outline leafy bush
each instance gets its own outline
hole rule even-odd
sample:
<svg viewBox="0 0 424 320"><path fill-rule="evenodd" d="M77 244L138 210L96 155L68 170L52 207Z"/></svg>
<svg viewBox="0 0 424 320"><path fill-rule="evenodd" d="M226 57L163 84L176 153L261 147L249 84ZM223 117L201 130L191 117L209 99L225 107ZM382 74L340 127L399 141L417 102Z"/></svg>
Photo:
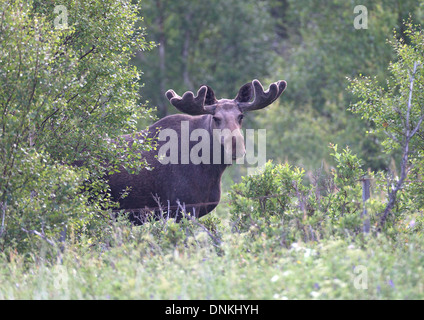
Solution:
<svg viewBox="0 0 424 320"><path fill-rule="evenodd" d="M359 101L351 105L351 111L360 115L374 125L372 132L383 137L381 144L387 153L401 154L398 178L389 180L390 189L387 196L387 205L381 216L380 223L381 228L385 227L386 220L390 215L398 217L400 213L404 214L406 210L399 210L399 205L408 203L413 205L414 209L418 211L423 211L422 192L422 174L424 165L423 158L423 134L422 123L424 119L422 104L424 88L423 61L424 47L424 32L420 25L414 25L411 20L404 24L404 37L399 37L395 31L391 44L397 56L397 60L389 65L390 76L387 80L385 86L380 85L376 78L362 77L351 80L349 88ZM414 180L407 179L411 172ZM400 202L398 198L403 198Z"/></svg>
<svg viewBox="0 0 424 320"><path fill-rule="evenodd" d="M22 250L34 243L30 240L36 239L41 241L46 240L52 243L56 241L59 234L67 224L81 225L91 212L85 204L87 199L80 191L80 186L87 177L87 173L81 170L77 171L67 166L51 160L47 154L41 154L31 147L27 149L21 149L15 153L15 158L20 164L19 171L14 174L8 187L11 193L3 206L2 236L0 240L0 246L3 251L8 244L14 243L18 249Z"/></svg>
<svg viewBox="0 0 424 320"><path fill-rule="evenodd" d="M361 233L364 221L363 212L364 205L362 197L363 190L361 182L366 173L361 169L362 161L355 156L348 147L339 153L336 145L329 145L333 150L332 155L338 165L328 174L324 174L320 171L314 175L312 181L308 183L305 178L305 173L303 169L285 164L274 165L271 161L267 163L263 173L244 177L241 183L234 185L230 193L232 220L236 230L255 236L265 235L279 238L280 243L288 246L294 241L317 241L325 237L337 235L354 236ZM371 219L371 224L375 223L375 216L382 207L381 202L371 200L367 201L367 209ZM369 171L367 179L372 179L376 176ZM379 184L375 183L376 191Z"/></svg>
<svg viewBox="0 0 424 320"><path fill-rule="evenodd" d="M107 187L101 176L124 166L137 170L145 166L139 154L128 152L125 157L111 140L122 134L136 131L137 118L144 118L149 114L137 105L139 72L128 63L135 51L149 49L152 45L145 42L143 30L138 27L138 6L127 0L110 0L99 2L61 1L62 8L57 14L55 1L1 1L0 48L0 103L3 107L0 121L0 215L1 227L0 232L1 250L14 241L21 245L26 233L29 239L38 234L44 239L50 239L59 228L75 222L76 215L81 222L89 217L92 222L100 215L99 208L111 206L104 192ZM85 169L73 169L68 166L78 161L89 169L90 177ZM91 187L83 189L77 188L84 182ZM89 194L91 205L85 206ZM148 142L139 148L150 148Z"/></svg>

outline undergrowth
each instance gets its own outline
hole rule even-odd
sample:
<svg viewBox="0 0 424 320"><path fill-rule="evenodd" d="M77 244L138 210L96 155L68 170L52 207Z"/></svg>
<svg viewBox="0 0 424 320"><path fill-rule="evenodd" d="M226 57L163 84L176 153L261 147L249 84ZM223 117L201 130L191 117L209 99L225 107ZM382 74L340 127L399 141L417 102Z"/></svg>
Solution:
<svg viewBox="0 0 424 320"><path fill-rule="evenodd" d="M0 258L0 299L420 299L424 298L424 242L422 230L423 213L411 204L408 210L395 211L383 232L377 230L378 213L383 205L380 194L384 179L368 172L367 176L373 179L371 186L372 196L364 205L361 196L361 162L347 149L340 153L333 147L339 166L328 173L317 171L308 182L302 169L285 164L268 163L261 174L244 177L241 183L233 186L228 196L229 201L228 210L212 213L200 219L194 219L189 216L176 223L174 219L150 221L141 226L132 226L123 216L105 225L102 234L92 237L73 229L68 230L68 240L52 245L41 239L32 252L23 254L13 249L3 251ZM368 233L363 232L364 218L369 219L371 227ZM362 216L365 204L368 216Z"/></svg>

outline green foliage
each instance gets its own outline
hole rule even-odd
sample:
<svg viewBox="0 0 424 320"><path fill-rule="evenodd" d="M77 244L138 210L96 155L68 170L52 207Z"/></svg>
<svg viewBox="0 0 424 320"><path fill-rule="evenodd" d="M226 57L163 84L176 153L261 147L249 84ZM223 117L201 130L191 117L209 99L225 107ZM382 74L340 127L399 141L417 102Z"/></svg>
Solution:
<svg viewBox="0 0 424 320"><path fill-rule="evenodd" d="M374 173L363 168L380 168L389 164L389 158L378 153L382 144L386 151L397 151L402 139L402 107L407 100L410 69L415 61L423 62L423 35L420 27L400 23L410 13L418 22L422 17L422 7L413 1L364 1L369 13L368 30L353 30L353 3L279 0L225 2L145 1L140 8L129 0L65 1L68 14L68 29L55 28L55 1L17 1L0 3L0 106L3 111L0 126L0 299L362 299L423 299L423 170L422 128L411 142L409 181L405 181L384 230L377 232L378 220L386 205L388 195L395 181L382 171ZM171 87L180 92L195 89L201 83L211 84L219 96L231 97L240 85L255 78L286 79L290 86L282 99L255 119L256 124L268 130L267 149L271 157L287 162L282 164L267 163L262 172L244 178L230 190L228 209L221 203L219 210L197 220L187 216L177 223L172 219L151 220L141 226L131 226L124 214L111 221L107 208L113 208L102 176L124 166L136 172L146 165L138 152L124 152L111 140L124 133L129 133L151 121L149 112L137 104L141 72L129 64L135 52L145 74L144 98L162 106L163 92ZM420 67L416 76L410 125L415 127L422 115L423 76ZM154 46L145 40L142 25L147 25L152 38L161 45L151 53L143 52ZM361 73L376 76L351 80L352 96L344 90L346 77L353 78ZM367 271L366 288L358 288L358 266ZM371 197L365 203L362 198L364 178L371 182ZM383 44L392 27L397 30L392 42L393 51ZM364 116L362 120L347 112L345 107L356 97L350 109ZM315 168L323 159L321 168L313 172L286 163L302 164L308 169ZM365 129L372 133L371 139L362 139ZM371 232L362 232L368 217ZM84 162L84 167L71 167L75 161ZM392 77L383 85L379 84L389 73ZM58 237L67 227L67 239ZM149 140L138 148L151 148ZM381 144L384 130L389 137ZM341 150L337 145L351 145ZM385 70L389 60L395 61Z"/></svg>
<svg viewBox="0 0 424 320"><path fill-rule="evenodd" d="M0 121L0 179L1 229L0 236L3 246L16 236L17 241L25 236L16 234L26 229L29 233L36 231L46 239L52 236L59 226L69 224L78 214L80 219L86 219L102 206L109 207L108 202L103 193L107 185L99 179L106 173L122 166L139 169L145 165L136 152L127 152L126 157L121 157L122 151L110 140L121 134L134 132L138 118L145 118L149 113L137 106L139 71L128 63L135 51L151 48L144 38L142 29L136 26L138 19L138 7L129 1L119 0L82 2L69 0L61 3L67 9L68 27L61 27L57 25L54 1L2 1L0 5L1 18L0 31L0 104L3 112ZM89 178L93 183L88 189L93 203L91 209L84 207L86 197L76 185ZM85 169L72 169L68 166L78 161L90 170L90 178Z"/></svg>
<svg viewBox="0 0 424 320"><path fill-rule="evenodd" d="M338 146L336 145L330 144L330 148L334 150L334 153L330 154L334 157L337 164L338 174L335 169L333 172L334 178L336 185L341 186L346 186L354 184L359 178L365 174L361 168L362 164L362 160L352 153L349 147L345 148L342 153L338 153Z"/></svg>
<svg viewBox="0 0 424 320"><path fill-rule="evenodd" d="M312 178L312 182L308 184L305 178L305 173L303 169L285 164L274 165L269 161L261 174L244 177L242 182L233 186L230 192L232 220L236 229L240 232L245 232L255 237L265 234L276 241L277 237L282 244L289 245L294 241L314 241L336 235L346 235L355 237L362 231L363 215L362 187L361 182L366 173L361 169L362 162L348 147L339 153L336 145L331 145L337 168L332 170L329 175L325 175L322 171L318 171ZM372 225L382 206L381 202L369 202L368 209ZM367 179L374 179L374 174L369 171Z"/></svg>
<svg viewBox="0 0 424 320"><path fill-rule="evenodd" d="M242 233L231 233L229 224L221 227L224 235L219 255L205 233L198 230L188 237L187 242L168 247L161 247L160 240L146 229L115 225L115 242L114 246L92 245L90 249L69 244L59 260L30 256L30 263L25 262L24 256L12 251L0 255L0 299L285 299L423 299L422 279L424 275L423 237L410 235L394 241L383 235L356 241L344 237L332 239L322 239L318 242L297 241L286 247L276 241L270 246L274 236L264 234L256 238L249 237ZM252 251L256 245L259 251ZM169 226L174 224L169 220Z"/></svg>
<svg viewBox="0 0 424 320"><path fill-rule="evenodd" d="M330 142L342 145L349 145L364 161L366 165L374 170L388 168L391 159L381 156L380 136L370 135L367 139L363 139L363 132L372 130L373 124L349 113L346 109L355 98L345 89L348 84L346 77L352 78L360 74L375 76L380 81L384 81L390 75L386 67L391 60L395 59L395 55L386 41L393 29L397 30L397 37L402 36L405 28L401 21L410 15L417 21L423 21L423 7L421 1L399 1L395 0L363 1L359 3L368 9L368 29L355 29L353 23L357 15L353 11L355 6L359 4L347 1L323 1L271 0L279 14L274 16L274 23L286 31L276 40L279 52L283 58L275 64L275 69L269 78L282 77L288 81L288 88L280 100L280 104L272 106L269 111L257 115L259 125L267 128L273 139L267 139L267 148L270 158L303 166L308 170L313 170L323 160L330 165L334 165L325 148Z"/></svg>
<svg viewBox="0 0 424 320"><path fill-rule="evenodd" d="M396 182L392 181L392 190L402 190L394 215L399 219L407 212L423 210L424 204L422 200L422 176L424 164L422 156L424 144L422 122L424 118L423 114L424 92L424 81L422 63L424 56L424 33L420 25L414 25L410 20L404 24L404 35L400 37L395 31L391 44L397 56L397 60L389 65L390 75L385 86L381 86L376 78L362 77L351 80L349 88L359 101L351 105L351 111L360 115L373 124L372 134L383 136L381 144L387 153L402 153L399 176ZM389 190L389 200L395 200L396 194ZM411 177L406 180L408 173Z"/></svg>
<svg viewBox="0 0 424 320"><path fill-rule="evenodd" d="M292 169L288 164L274 166L271 161L265 165L264 171L260 174L252 175L243 177L242 182L233 186L230 193L231 205L231 212L239 230L241 229L245 231L249 229L251 221L260 222L261 225L267 225L271 216L277 216L281 217L284 213L291 205L292 199L296 195L296 191L301 185L304 174L303 170L299 168Z"/></svg>
<svg viewBox="0 0 424 320"><path fill-rule="evenodd" d="M234 98L241 85L256 78L261 79L269 74L271 66L276 55L272 50L272 44L273 30L267 3L263 1L245 0L229 1L219 0L211 2L206 0L196 1L148 0L143 2L142 8L145 19L144 25L148 28L149 38L159 44L158 49L152 52L140 53L134 61L135 65L150 66L143 69L145 74L144 78L145 84L142 91L143 97L150 101L151 105L158 107L159 115L164 117L168 112L167 108L169 104L164 95L165 91L171 88L178 92L184 92L188 90L197 90L201 84L210 85L215 91L218 97L227 98Z"/></svg>
<svg viewBox="0 0 424 320"><path fill-rule="evenodd" d="M405 25L406 29L404 32L406 38L399 38L395 31L391 44L395 52L398 57L397 61L390 64L389 69L391 75L387 82L387 89L381 86L375 78L366 77L356 78L351 80L350 89L354 95L358 97L359 101L351 106L351 111L360 115L374 124L374 129L369 133L386 133L385 139L382 144L388 152L400 147L400 141L405 140L404 126L405 128L406 114L409 98L410 82L410 78L415 62L422 63L424 56L424 33L419 26L414 26L410 20ZM411 112L410 117L411 127L415 127L419 119L422 115L422 107L424 99L424 79L422 68L419 67L415 76L414 86L411 103ZM421 128L411 141L411 146L413 150L422 152L424 149L423 130Z"/></svg>
<svg viewBox="0 0 424 320"><path fill-rule="evenodd" d="M280 102L274 102L272 106L264 110L255 119L256 126L260 128L267 128L267 156L272 159L279 162L287 161L310 170L316 167L318 163L323 162L328 163L332 160L328 155L327 149L322 147L330 141L335 141L331 137L333 133L330 128L331 124L328 118L320 116L319 113L310 106L305 106L298 108L290 102L285 102L286 97L284 92Z"/></svg>
<svg viewBox="0 0 424 320"><path fill-rule="evenodd" d="M88 175L82 171L75 172L72 168L53 161L45 154L40 154L33 148L18 150L15 155L15 161L19 163L19 172L12 176L9 186L11 193L4 202L3 213L2 237L0 239L0 246L1 250L12 244L20 250L28 249L36 243L43 240L33 234L29 236L22 231L29 232L35 230L39 230L43 236L54 241L66 225L73 224L76 228L80 227L86 217L91 213L85 204L87 200L85 196L80 193L80 185Z"/></svg>
<svg viewBox="0 0 424 320"><path fill-rule="evenodd" d="M423 256L422 213L398 222L386 233L364 235L361 231L362 221L355 210L361 207L357 180L365 173L361 170L361 160L346 147L341 153L335 144L332 148L337 166L328 178L317 173L313 185L303 185L305 173L303 169L284 164L267 163L262 173L246 177L231 190L231 216L220 218L212 214L197 220L185 218L178 224L173 219L148 222L138 227L131 226L125 216L108 225L101 238L95 241L85 237L73 237L65 243L63 252L32 256L28 259L9 248L0 255L0 299L230 299L422 299ZM375 187L373 203L367 206L372 219L373 210L381 201ZM344 208L344 214L336 214Z"/></svg>

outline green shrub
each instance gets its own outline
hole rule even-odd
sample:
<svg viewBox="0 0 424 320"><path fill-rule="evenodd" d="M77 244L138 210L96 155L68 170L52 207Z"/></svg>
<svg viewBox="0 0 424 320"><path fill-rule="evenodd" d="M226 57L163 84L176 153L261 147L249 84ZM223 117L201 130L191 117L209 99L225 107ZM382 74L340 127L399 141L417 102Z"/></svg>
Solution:
<svg viewBox="0 0 424 320"><path fill-rule="evenodd" d="M112 206L105 192L107 185L102 178L106 173L116 171L121 165L137 171L146 165L137 152L127 152L125 157L111 140L120 135L136 131L137 120L148 117L149 111L137 105L140 73L129 62L135 51L148 49L153 46L145 41L143 28L138 27L138 5L126 0L88 1L61 1L62 9L57 13L55 1L0 1L1 22L0 27L0 103L3 107L0 122L0 251L15 243L18 249L29 248L27 241L39 238L50 243L59 237L58 231L66 226L82 230L92 230L92 235L101 232L94 227L103 221L101 209ZM90 170L70 168L77 160ZM139 148L149 148L151 144L147 142ZM87 188L78 188L84 184Z"/></svg>
<svg viewBox="0 0 424 320"><path fill-rule="evenodd" d="M77 170L54 161L47 154L39 153L34 149L29 148L18 150L15 155L15 159L19 164L19 171L14 174L8 187L12 194L6 199L7 209L7 214L4 213L0 241L1 251L10 244L21 250L28 249L31 245L40 241L56 242L60 232L67 226L73 225L76 229L81 227L92 212L87 204L87 198L81 192L80 186L87 177L87 172L83 170Z"/></svg>
<svg viewBox="0 0 424 320"><path fill-rule="evenodd" d="M244 177L241 183L234 185L230 192L232 221L236 230L257 237L265 235L286 246L295 241L318 241L322 238L337 235L348 236L355 236L361 233L364 221L363 216L364 204L362 198L362 180L365 176L365 172L361 168L362 162L351 151L347 146L342 152L338 152L337 145L330 145L337 165L329 174L317 173L310 182L306 181L304 169L284 164L275 165L271 162L267 163L263 172L259 174ZM374 200L368 200L366 204L372 226L376 215L381 208L381 203ZM366 179L372 179L376 176L369 171Z"/></svg>

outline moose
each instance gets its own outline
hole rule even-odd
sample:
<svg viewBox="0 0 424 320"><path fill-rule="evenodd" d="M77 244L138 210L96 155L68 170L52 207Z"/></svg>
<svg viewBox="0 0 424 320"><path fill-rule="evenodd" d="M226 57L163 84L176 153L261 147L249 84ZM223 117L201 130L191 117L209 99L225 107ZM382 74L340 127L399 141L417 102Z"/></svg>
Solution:
<svg viewBox="0 0 424 320"><path fill-rule="evenodd" d="M245 153L244 139L241 130L244 112L265 108L273 103L282 93L286 89L287 83L282 80L271 84L266 92L258 80L254 80L242 86L234 99L216 99L214 91L207 85L200 86L196 96L190 90L181 97L172 90L166 91L166 96L172 105L185 114L177 114L166 116L150 126L145 137L155 139L165 130L173 130L178 138L177 154L174 161L166 163L161 162L161 158L170 154L159 155L161 148L170 141L156 140L157 147L150 151L143 151L142 155L153 169L149 170L144 168L137 174L131 174L124 170L113 174L108 177L112 198L119 202L120 208L130 213L129 218L133 224L142 224L146 221L145 210L162 208L176 208L176 204L184 204L186 210L197 217L201 217L212 211L220 201L221 191L221 178L224 171L233 161L243 157ZM184 123L189 133L199 129L207 132L211 138L209 142L212 150L209 155L203 155L203 161L199 163L187 158L183 151L182 144L188 146L188 150L192 150L195 145L195 141L181 139ZM217 130L228 129L232 134L216 138L213 133ZM123 137L128 146L132 146L137 136L129 135ZM182 215L178 216L178 210L167 210L169 216L180 220ZM124 190L129 190L126 196L122 196ZM212 147L213 142L220 147Z"/></svg>

